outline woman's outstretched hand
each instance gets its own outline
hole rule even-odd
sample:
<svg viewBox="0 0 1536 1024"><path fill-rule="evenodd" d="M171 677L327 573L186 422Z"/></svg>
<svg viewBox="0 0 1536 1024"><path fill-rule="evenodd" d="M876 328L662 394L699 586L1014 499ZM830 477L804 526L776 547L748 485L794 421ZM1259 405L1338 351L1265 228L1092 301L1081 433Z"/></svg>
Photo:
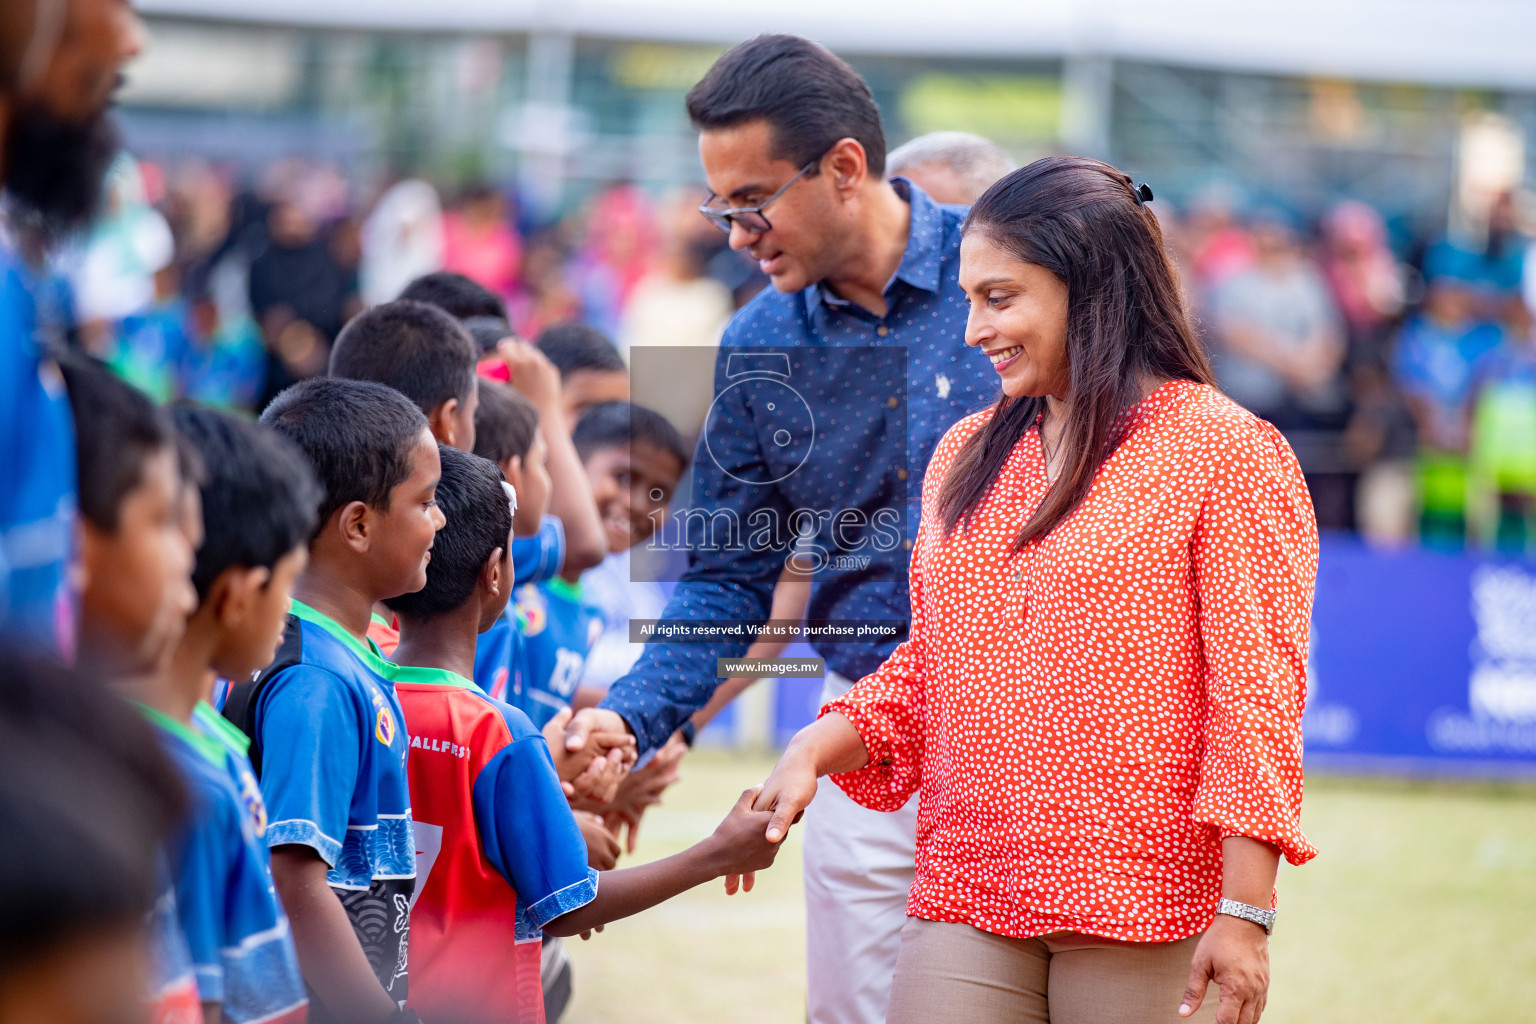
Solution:
<svg viewBox="0 0 1536 1024"><path fill-rule="evenodd" d="M753 806L755 810L772 810L765 838L772 842L782 841L816 795L817 780L821 775L855 770L868 764L869 756L862 740L851 722L840 713L831 712L799 731L791 741L763 786Z"/></svg>
<svg viewBox="0 0 1536 1024"><path fill-rule="evenodd" d="M1217 1024L1257 1024L1265 1006L1269 981L1268 936L1259 925L1235 917L1218 915L1197 945L1180 1011L1181 1018L1192 1015L1204 1000L1208 985L1213 982L1219 986L1219 1000L1216 1017Z"/></svg>
<svg viewBox="0 0 1536 1024"><path fill-rule="evenodd" d="M770 842L778 843L787 836L790 826L798 822L817 791L817 769L807 750L799 748L792 742L778 761L770 775L764 782L753 806L754 811L773 811L764 836Z"/></svg>

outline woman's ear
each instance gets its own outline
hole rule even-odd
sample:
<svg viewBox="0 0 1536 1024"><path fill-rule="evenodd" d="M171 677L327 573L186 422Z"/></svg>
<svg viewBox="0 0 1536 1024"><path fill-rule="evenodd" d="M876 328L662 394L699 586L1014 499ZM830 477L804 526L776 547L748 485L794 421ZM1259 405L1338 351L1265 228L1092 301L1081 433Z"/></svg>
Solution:
<svg viewBox="0 0 1536 1024"><path fill-rule="evenodd" d="M502 594L505 556L504 548L497 547L490 555L482 568L481 577L486 591L490 596L499 598Z"/></svg>

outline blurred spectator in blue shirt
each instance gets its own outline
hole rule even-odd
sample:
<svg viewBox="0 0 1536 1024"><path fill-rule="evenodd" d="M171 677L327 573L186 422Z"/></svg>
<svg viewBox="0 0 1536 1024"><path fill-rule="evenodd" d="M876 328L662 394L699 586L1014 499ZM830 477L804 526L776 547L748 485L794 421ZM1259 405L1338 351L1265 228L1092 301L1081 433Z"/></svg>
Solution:
<svg viewBox="0 0 1536 1024"><path fill-rule="evenodd" d="M1405 396L1418 433L1417 479L1421 538L1435 546L1459 546L1465 535L1466 497L1466 458L1469 450L1472 414L1477 387L1487 374L1504 341L1501 328L1481 314L1479 268L1473 255L1445 243L1432 247L1426 259L1427 292L1422 310L1405 323L1398 337L1393 360L1394 377Z"/></svg>

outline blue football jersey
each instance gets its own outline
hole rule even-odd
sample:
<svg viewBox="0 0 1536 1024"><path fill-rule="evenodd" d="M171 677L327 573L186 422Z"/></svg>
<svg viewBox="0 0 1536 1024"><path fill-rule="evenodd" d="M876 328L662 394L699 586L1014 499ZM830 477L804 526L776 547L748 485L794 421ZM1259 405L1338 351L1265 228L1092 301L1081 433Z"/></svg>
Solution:
<svg viewBox="0 0 1536 1024"><path fill-rule="evenodd" d="M516 677L521 673L522 637L515 604L509 603L503 614L491 628L478 637L476 649L474 682L490 696L499 700L507 700L509 693L520 687Z"/></svg>
<svg viewBox="0 0 1536 1024"><path fill-rule="evenodd" d="M544 583L523 585L513 593L522 630L521 671L516 674L508 701L541 728L562 709L569 706L583 675L587 656L605 626L599 610L583 600L580 587L557 577Z"/></svg>
<svg viewBox="0 0 1536 1024"><path fill-rule="evenodd" d="M269 848L293 844L311 847L330 867L328 882L346 908L360 942L381 983L397 1001L406 999L410 902L415 880L415 844L406 773L408 742L392 678L395 667L329 617L295 599L285 638L276 660L252 681L232 686L223 713L251 739L251 756L269 819L265 840Z"/></svg>
<svg viewBox="0 0 1536 1024"><path fill-rule="evenodd" d="M306 1015L307 999L287 920L273 889L267 850L233 781L237 773L230 763L231 751L221 742L153 710L144 709L159 730L166 750L180 770L191 797L190 815L171 847L170 865L176 892L176 914L189 951L201 1001L221 1003L221 1018L240 1024L256 1021L299 1021Z"/></svg>

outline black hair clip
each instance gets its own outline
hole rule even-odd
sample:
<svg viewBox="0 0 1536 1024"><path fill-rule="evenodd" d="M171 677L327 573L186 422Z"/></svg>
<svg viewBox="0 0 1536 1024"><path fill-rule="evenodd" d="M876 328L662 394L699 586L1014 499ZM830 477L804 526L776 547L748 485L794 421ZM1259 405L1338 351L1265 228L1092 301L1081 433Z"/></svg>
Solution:
<svg viewBox="0 0 1536 1024"><path fill-rule="evenodd" d="M1143 205L1154 200L1154 196L1150 186L1145 183L1141 183L1133 188L1133 194L1139 205Z"/></svg>

